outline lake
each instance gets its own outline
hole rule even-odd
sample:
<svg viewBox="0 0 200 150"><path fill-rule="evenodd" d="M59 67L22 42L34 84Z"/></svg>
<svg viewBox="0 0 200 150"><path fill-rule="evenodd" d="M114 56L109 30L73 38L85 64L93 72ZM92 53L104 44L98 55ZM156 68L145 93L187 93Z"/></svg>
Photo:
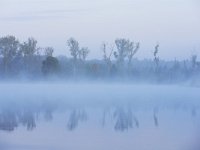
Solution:
<svg viewBox="0 0 200 150"><path fill-rule="evenodd" d="M143 84L121 83L51 83L39 82L37 83L0 83L0 149L5 150L64 150L68 149L73 150L108 150L112 149L117 150L176 150L200 150L199 140L200 136L200 95L199 88L183 85L161 85Z"/></svg>

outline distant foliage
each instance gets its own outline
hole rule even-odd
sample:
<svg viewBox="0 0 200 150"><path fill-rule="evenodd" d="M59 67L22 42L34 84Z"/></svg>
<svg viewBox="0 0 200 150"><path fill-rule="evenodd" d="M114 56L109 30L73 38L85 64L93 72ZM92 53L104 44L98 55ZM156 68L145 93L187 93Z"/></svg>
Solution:
<svg viewBox="0 0 200 150"><path fill-rule="evenodd" d="M158 43L155 47L154 54L154 60L157 67L159 63L158 51L159 53L159 45Z"/></svg>
<svg viewBox="0 0 200 150"><path fill-rule="evenodd" d="M89 47L81 47L78 41L72 37L67 40L67 46L66 51L70 51L70 56L63 56L55 57L53 56L54 48L49 46L44 48L38 47L37 40L31 37L26 40L28 41L20 42L15 36L6 36L0 38L0 79L9 78L19 78L23 77L33 79L38 79L47 77L52 75L61 79L75 79L79 78L102 79L110 79L119 80L130 79L136 81L170 82L181 82L191 80L198 79L200 75L200 64L197 55L193 55L187 60L180 61L176 60L170 61L164 61L159 57L160 51L160 46L158 43L154 48L152 59L137 60L136 56L140 49L140 43L123 38L119 38L114 41L114 44L104 42L101 46L102 56L102 60L86 60L90 52Z"/></svg>
<svg viewBox="0 0 200 150"><path fill-rule="evenodd" d="M43 61L42 66L42 71L44 75L50 75L58 73L59 69L59 62L57 58L50 56L49 56Z"/></svg>
<svg viewBox="0 0 200 150"><path fill-rule="evenodd" d="M75 62L77 60L79 53L79 45L78 40L77 42L74 38L70 38L67 42L70 52L70 53L74 60Z"/></svg>
<svg viewBox="0 0 200 150"><path fill-rule="evenodd" d="M2 57L2 62L4 73L7 75L11 68L12 63L17 56L19 52L19 41L13 36L8 36L0 38L0 54Z"/></svg>
<svg viewBox="0 0 200 150"><path fill-rule="evenodd" d="M52 57L53 55L54 49L51 47L46 47L45 50L45 56L47 56L48 58L48 56Z"/></svg>

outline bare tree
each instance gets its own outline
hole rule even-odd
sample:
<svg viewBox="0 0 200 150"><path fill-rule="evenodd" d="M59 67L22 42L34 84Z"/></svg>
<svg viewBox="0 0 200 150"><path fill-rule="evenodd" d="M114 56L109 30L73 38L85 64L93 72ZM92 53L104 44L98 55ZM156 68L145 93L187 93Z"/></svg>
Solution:
<svg viewBox="0 0 200 150"><path fill-rule="evenodd" d="M67 41L68 45L71 55L76 63L77 59L84 61L85 61L90 51L89 50L87 47L84 47L80 48L79 46L79 42L73 38L71 38Z"/></svg>
<svg viewBox="0 0 200 150"><path fill-rule="evenodd" d="M20 46L20 50L22 54L23 58L24 56L24 61L25 69L28 71L32 70L34 68L34 64L32 63L35 63L36 59L35 55L36 56L40 54L39 53L40 48L38 47L37 46L37 40L36 40L33 38L28 38L28 40L27 41L22 43Z"/></svg>
<svg viewBox="0 0 200 150"><path fill-rule="evenodd" d="M0 54L3 58L4 73L7 74L7 73L9 69L10 64L16 56L19 51L18 52L19 48L19 41L13 36L8 36L0 38Z"/></svg>
<svg viewBox="0 0 200 150"><path fill-rule="evenodd" d="M23 43L23 44L20 45L20 49L24 57L29 57L29 58L34 56L34 55L38 53L39 49L38 47L37 49L37 40L36 40L33 38L28 38L28 41Z"/></svg>
<svg viewBox="0 0 200 150"><path fill-rule="evenodd" d="M76 63L79 53L79 45L78 41L73 38L70 38L67 42L71 55L73 58Z"/></svg>
<svg viewBox="0 0 200 150"><path fill-rule="evenodd" d="M106 63L107 61L107 51L106 53L107 47L107 45L104 41L102 44L101 50L102 48L103 54L103 58L105 61Z"/></svg>
<svg viewBox="0 0 200 150"><path fill-rule="evenodd" d="M89 52L90 52L88 48L86 47L84 47L80 49L78 53L79 55L79 59L83 61L85 61L87 56L88 56Z"/></svg>
<svg viewBox="0 0 200 150"><path fill-rule="evenodd" d="M53 55L54 49L51 47L46 47L45 50L45 52L44 52L47 57L49 56L52 57Z"/></svg>
<svg viewBox="0 0 200 150"><path fill-rule="evenodd" d="M110 50L109 54L107 54L108 52L108 44L105 43L105 41L102 45L102 48L101 48L103 52L103 58L107 65L108 63L108 66L111 66L112 65L111 61L111 57L113 53L114 47L112 46L110 46Z"/></svg>
<svg viewBox="0 0 200 150"><path fill-rule="evenodd" d="M118 63L121 65L123 64L126 56L127 56L128 50L129 49L133 47L133 43L128 40L124 39L116 39L115 42L117 49L117 53L115 50L114 54L115 58L116 58Z"/></svg>
<svg viewBox="0 0 200 150"><path fill-rule="evenodd" d="M130 65L133 57L138 51L140 47L140 43L138 43L140 42L136 43L134 47L130 47L130 49L128 49L128 64Z"/></svg>
<svg viewBox="0 0 200 150"><path fill-rule="evenodd" d="M154 61L157 67L158 67L159 61L159 57L157 56L158 54L159 49L159 45L158 43L155 47L154 54L153 52L154 56Z"/></svg>
<svg viewBox="0 0 200 150"><path fill-rule="evenodd" d="M197 54L196 56L195 54L191 56L192 67L194 70L197 65Z"/></svg>
<svg viewBox="0 0 200 150"><path fill-rule="evenodd" d="M127 63L131 63L131 61L133 57L137 52L139 49L139 43L136 43L136 47L134 43L135 42L133 42L128 39L123 39L123 38L121 39L116 39L115 42L117 49L118 50L114 52L114 55L117 60L117 62L121 65L125 64L124 63L125 58L128 57L129 62Z"/></svg>

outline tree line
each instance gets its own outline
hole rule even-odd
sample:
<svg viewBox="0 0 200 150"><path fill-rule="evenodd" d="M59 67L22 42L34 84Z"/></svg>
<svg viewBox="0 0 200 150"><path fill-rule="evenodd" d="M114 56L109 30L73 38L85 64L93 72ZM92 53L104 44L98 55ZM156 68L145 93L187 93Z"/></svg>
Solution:
<svg viewBox="0 0 200 150"><path fill-rule="evenodd" d="M152 59L138 60L135 56L140 49L140 43L123 38L119 38L115 40L113 46L105 42L101 44L102 60L86 60L90 52L89 47L82 47L76 39L70 37L66 42L66 50L69 50L71 57L61 56L54 57L54 48L48 47L43 48L39 47L35 38L28 38L27 41L21 42L14 36L6 36L0 38L0 75L1 79L10 78L17 78L40 79L55 77L59 79L83 78L102 79L132 79L137 81L142 80L170 82L173 81L185 81L194 78L198 78L200 71L200 64L197 60L197 55L193 55L186 60L180 61L176 60L170 61L166 61L159 58L159 43L153 48Z"/></svg>

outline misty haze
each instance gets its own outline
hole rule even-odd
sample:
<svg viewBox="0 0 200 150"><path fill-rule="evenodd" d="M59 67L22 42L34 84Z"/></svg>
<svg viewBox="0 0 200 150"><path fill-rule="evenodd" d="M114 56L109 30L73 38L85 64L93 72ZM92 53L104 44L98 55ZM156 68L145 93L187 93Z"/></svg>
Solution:
<svg viewBox="0 0 200 150"><path fill-rule="evenodd" d="M200 150L200 144L200 62L199 58L200 44L200 13L199 9L200 3L196 0L92 0L0 0L0 150L107 150Z"/></svg>

